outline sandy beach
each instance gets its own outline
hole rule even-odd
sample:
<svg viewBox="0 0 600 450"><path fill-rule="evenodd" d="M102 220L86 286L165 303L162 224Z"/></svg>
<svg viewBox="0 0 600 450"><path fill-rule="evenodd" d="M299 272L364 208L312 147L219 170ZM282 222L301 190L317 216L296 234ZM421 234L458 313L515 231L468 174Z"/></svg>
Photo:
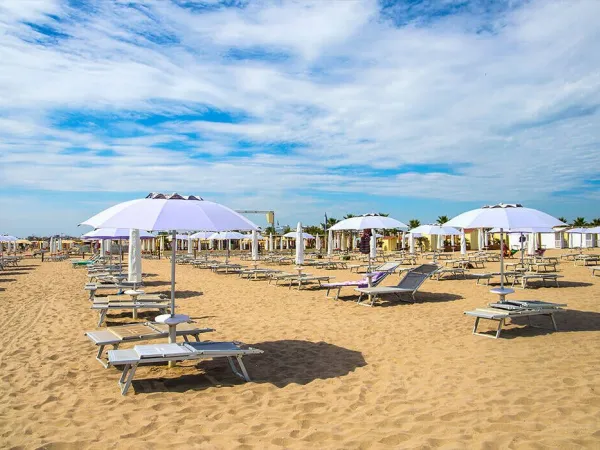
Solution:
<svg viewBox="0 0 600 450"><path fill-rule="evenodd" d="M190 315L200 325L217 329L203 340L237 340L264 350L264 354L245 358L252 381L246 384L233 375L223 360L179 364L176 368L141 367L127 397L121 395L117 385L119 370L103 368L94 358L96 349L83 334L96 328L97 314L92 310L83 286L87 279L85 269L73 269L70 263L24 259L19 267L0 271L1 328L0 439L1 448L204 448L504 448L567 449L600 447L600 278L591 278L590 269L561 262L562 286L519 290L511 297L568 303L568 312L557 315L558 332L511 324L498 340L471 335L473 320L462 312L496 300L487 287L470 279L427 281L420 290L417 304L387 303L371 308L356 305L351 289L340 302L326 298L324 289L294 290L182 265L177 267L177 304L180 311ZM169 262L143 260L147 292L166 292L169 288ZM362 277L347 270L328 271L310 268L309 272L335 276L337 282ZM130 314L109 315L108 325L131 322ZM545 318L533 318L536 323L547 325ZM497 263L488 263L486 269L497 270ZM151 321L155 313L141 315ZM384 284L396 282L396 274Z"/></svg>

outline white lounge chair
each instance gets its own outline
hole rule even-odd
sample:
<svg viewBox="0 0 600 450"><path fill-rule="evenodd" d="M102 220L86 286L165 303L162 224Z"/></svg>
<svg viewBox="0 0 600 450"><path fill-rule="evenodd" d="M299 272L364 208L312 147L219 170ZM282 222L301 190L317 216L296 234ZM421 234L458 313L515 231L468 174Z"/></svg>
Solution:
<svg viewBox="0 0 600 450"><path fill-rule="evenodd" d="M99 311L99 318L97 326L99 327L102 325L106 318L108 311L119 310L132 311L133 314L142 309L149 310L155 310L166 313L170 308L170 302L166 301L162 302L153 301L145 302L122 301L124 302L118 302L96 303L92 304L91 309Z"/></svg>
<svg viewBox="0 0 600 450"><path fill-rule="evenodd" d="M377 298L381 296L393 294L397 296L401 299L401 295L406 293L411 294L413 301L416 301L415 294L424 281L438 270L439 266L432 264L423 264L409 271L405 275L396 286L385 286L361 288L356 288L360 295L357 303L368 306L372 306ZM360 303L364 294L368 294L368 303Z"/></svg>
<svg viewBox="0 0 600 450"><path fill-rule="evenodd" d="M123 371L118 383L121 389L122 395L126 395L135 375L137 368L140 364L154 364L168 362L221 358L227 358L232 371L238 376L246 381L251 381L242 360L243 356L263 353L263 351L255 348L242 348L240 343L234 342L191 342L193 343L145 345L137 345L133 349L121 350L108 350L108 364L115 366L124 366ZM235 365L234 359L238 361L239 371Z"/></svg>
<svg viewBox="0 0 600 450"><path fill-rule="evenodd" d="M559 304L540 301L528 300L510 300L512 301L501 303L492 303L486 308L477 308L471 311L465 311L463 314L475 317L475 323L473 329L473 334L486 337L499 338L503 327L507 319L512 319L522 317L527 317L529 325L533 327L531 320L531 316L549 316L552 322L553 328L556 332L558 330L554 316L555 313L564 312L562 308L567 304ZM477 332L477 330L481 318L498 322L497 329L495 335Z"/></svg>
<svg viewBox="0 0 600 450"><path fill-rule="evenodd" d="M364 288L375 287L381 283L391 272L387 271L388 272L375 272L366 274L364 278L360 280L349 281L343 282L338 282L322 284L321 286L327 288L326 297L330 298L329 295L331 289L337 289L334 299L338 301L341 289L345 287ZM396 263L396 268L398 265ZM392 271L396 269L394 268Z"/></svg>
<svg viewBox="0 0 600 450"><path fill-rule="evenodd" d="M109 327L105 329L86 332L85 334L98 348L96 358L105 368L109 367L108 359L103 357L104 351L106 346L112 345L114 349L118 349L119 345L126 342L131 342L164 338L167 338L169 334L168 325L151 322L146 323L132 324ZM175 335L183 337L186 343L191 335L198 342L200 334L215 331L210 328L199 328L192 323L182 323L177 326Z"/></svg>

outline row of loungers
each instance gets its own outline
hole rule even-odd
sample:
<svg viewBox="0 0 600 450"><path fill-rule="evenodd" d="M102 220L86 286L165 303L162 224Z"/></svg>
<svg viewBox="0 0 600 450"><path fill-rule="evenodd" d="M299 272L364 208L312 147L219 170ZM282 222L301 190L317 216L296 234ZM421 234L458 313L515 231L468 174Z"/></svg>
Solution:
<svg viewBox="0 0 600 450"><path fill-rule="evenodd" d="M192 321L177 325L176 336L184 339L183 343L167 343L143 345L137 345L130 349L119 349L120 344L157 339L166 339L169 335L168 325L150 322L108 327L98 330L90 331L85 334L97 347L96 359L106 368L113 366L122 367L122 373L118 382L122 395L127 394L135 376L138 366L185 361L196 361L204 359L226 358L234 374L249 382L250 378L242 358L249 355L262 354L262 350L245 346L238 342L200 342L200 334L215 331L211 328L199 328ZM100 312L98 327L102 325L108 312L112 310L131 310L137 319L137 310L146 309L168 312L171 304L163 294L145 294L144 292L130 289L141 285L137 283L128 283L120 279L115 283L88 283L84 286L92 303L91 309ZM125 295L110 295L103 297L95 296L99 290L115 290ZM87 274L102 280L106 272L99 276L93 271ZM106 346L113 346L112 350L105 352ZM189 342L191 337L197 342Z"/></svg>

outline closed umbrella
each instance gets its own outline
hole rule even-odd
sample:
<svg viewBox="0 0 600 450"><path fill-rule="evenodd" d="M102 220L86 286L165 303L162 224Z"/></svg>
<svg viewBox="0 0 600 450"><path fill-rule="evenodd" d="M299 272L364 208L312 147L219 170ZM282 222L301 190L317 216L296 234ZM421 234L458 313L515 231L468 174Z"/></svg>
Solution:
<svg viewBox="0 0 600 450"><path fill-rule="evenodd" d="M284 239L282 235L280 238L280 250L283 251L284 249Z"/></svg>
<svg viewBox="0 0 600 450"><path fill-rule="evenodd" d="M414 254L415 252L415 243L414 238L415 240L415 234L411 233L409 233L409 252L410 254Z"/></svg>
<svg viewBox="0 0 600 450"><path fill-rule="evenodd" d="M462 229L460 235L460 251L461 255L466 255L466 240L465 233L464 229Z"/></svg>
<svg viewBox="0 0 600 450"><path fill-rule="evenodd" d="M296 236L296 248L295 261L296 265L302 265L304 261L304 253L303 238L302 225L299 221L297 225Z"/></svg>
<svg viewBox="0 0 600 450"><path fill-rule="evenodd" d="M315 249L320 252L321 248L321 240L319 234L317 234L315 238L316 240L315 245Z"/></svg>
<svg viewBox="0 0 600 450"><path fill-rule="evenodd" d="M141 247L140 233L140 229L131 229L129 237L128 268L128 281L134 283L141 283L142 281Z"/></svg>
<svg viewBox="0 0 600 450"><path fill-rule="evenodd" d="M252 230L252 260L257 262L258 258L258 234L256 230Z"/></svg>
<svg viewBox="0 0 600 450"><path fill-rule="evenodd" d="M333 253L334 242L333 241L333 230L329 229L328 233L327 248L327 253L328 257L331 257Z"/></svg>
<svg viewBox="0 0 600 450"><path fill-rule="evenodd" d="M269 235L269 251L274 251L274 246L273 235L271 232Z"/></svg>
<svg viewBox="0 0 600 450"><path fill-rule="evenodd" d="M371 261L376 259L377 248L376 243L376 234L374 229L373 231L370 238L370 243L369 264L369 269L370 271Z"/></svg>

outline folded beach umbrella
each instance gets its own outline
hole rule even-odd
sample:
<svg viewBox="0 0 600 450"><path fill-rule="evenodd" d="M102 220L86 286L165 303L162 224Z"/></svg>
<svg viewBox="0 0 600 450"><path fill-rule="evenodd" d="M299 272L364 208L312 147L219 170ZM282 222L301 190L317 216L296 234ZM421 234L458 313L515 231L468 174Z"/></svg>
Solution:
<svg viewBox="0 0 600 450"><path fill-rule="evenodd" d="M314 239L315 237L309 233L303 232L299 235L298 235L297 231L292 231L294 232L290 232L283 235L284 237L289 238L298 239L299 236L301 240L308 239Z"/></svg>
<svg viewBox="0 0 600 450"><path fill-rule="evenodd" d="M252 247L251 246L252 260L257 262L258 258L258 233L256 230L252 230L252 239L251 243Z"/></svg>
<svg viewBox="0 0 600 450"><path fill-rule="evenodd" d="M246 230L257 230L257 225L233 210L223 205L205 200L195 196L182 196L178 194L167 195L155 193L151 193L146 198L133 200L121 203L111 207L82 222L81 225L88 225L98 228L129 228L153 231L170 231L174 241L178 230L203 230L207 231ZM175 295L176 245L173 245L171 263L171 314L157 317L157 321L169 324L169 342L176 342L176 324L188 321L188 316L175 314Z"/></svg>
<svg viewBox="0 0 600 450"><path fill-rule="evenodd" d="M466 239L464 229L462 229L460 235L460 251L461 255L466 255Z"/></svg>
<svg viewBox="0 0 600 450"><path fill-rule="evenodd" d="M327 249L327 253L328 257L331 257L333 253L334 242L333 241L333 230L329 229L328 234Z"/></svg>
<svg viewBox="0 0 600 450"><path fill-rule="evenodd" d="M465 229L482 228L491 228L498 227L500 230L500 241L503 242L503 230L524 227L543 227L550 228L564 224L563 222L539 210L524 207L519 204L497 204L480 208L466 212L455 217L442 225ZM514 292L513 289L504 289L504 252L500 251L500 274L501 285L499 289L492 289L491 292L499 295L502 303L505 299L506 294Z"/></svg>
<svg viewBox="0 0 600 450"><path fill-rule="evenodd" d="M297 227L296 233L295 239L296 237L296 248L295 261L296 265L302 265L304 261L304 250L303 239L304 239L303 235L308 233L302 233L302 226L301 222L298 222Z"/></svg>

